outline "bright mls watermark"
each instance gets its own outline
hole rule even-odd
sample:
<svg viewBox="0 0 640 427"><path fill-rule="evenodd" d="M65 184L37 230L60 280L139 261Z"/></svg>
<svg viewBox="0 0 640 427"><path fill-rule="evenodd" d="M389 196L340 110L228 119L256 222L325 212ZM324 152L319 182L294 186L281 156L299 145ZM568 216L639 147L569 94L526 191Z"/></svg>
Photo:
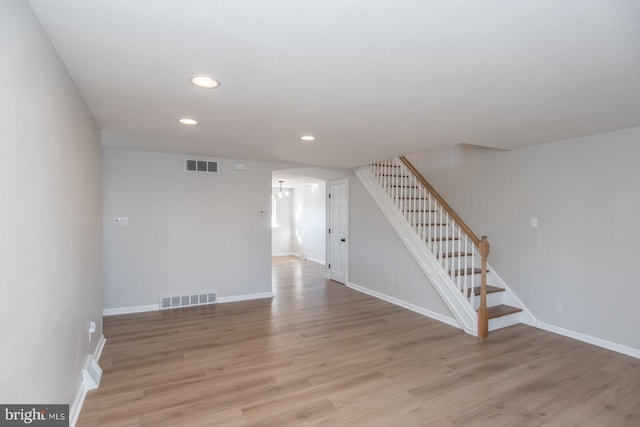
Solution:
<svg viewBox="0 0 640 427"><path fill-rule="evenodd" d="M20 426L31 425L41 427L56 427L69 426L69 404L53 404L51 405L0 405L0 426Z"/></svg>

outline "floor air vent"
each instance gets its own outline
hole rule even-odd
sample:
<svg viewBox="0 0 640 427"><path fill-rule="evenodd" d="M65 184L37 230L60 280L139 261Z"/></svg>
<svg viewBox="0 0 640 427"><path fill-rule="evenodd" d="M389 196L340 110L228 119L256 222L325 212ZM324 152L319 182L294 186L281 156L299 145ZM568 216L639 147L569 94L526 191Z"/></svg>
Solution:
<svg viewBox="0 0 640 427"><path fill-rule="evenodd" d="M168 309L202 305L213 304L217 302L217 294L214 292L202 292L183 295L165 296L161 296L159 305L161 310Z"/></svg>

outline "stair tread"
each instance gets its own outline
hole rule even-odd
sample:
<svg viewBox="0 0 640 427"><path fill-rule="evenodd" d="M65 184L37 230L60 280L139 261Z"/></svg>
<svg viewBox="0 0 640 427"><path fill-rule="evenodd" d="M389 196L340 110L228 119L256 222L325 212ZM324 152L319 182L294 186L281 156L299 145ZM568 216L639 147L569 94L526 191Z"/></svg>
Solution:
<svg viewBox="0 0 640 427"><path fill-rule="evenodd" d="M456 257L460 257L473 256L473 253L455 252L451 252L453 253L443 253L442 256L446 258Z"/></svg>
<svg viewBox="0 0 640 427"><path fill-rule="evenodd" d="M521 308L519 308L503 304L499 305L493 306L487 308L488 310L488 318L491 319L496 318L523 311Z"/></svg>
<svg viewBox="0 0 640 427"><path fill-rule="evenodd" d="M505 289L498 287L490 285L486 285L486 290L487 294L500 292L504 292L506 290ZM476 286L473 288L474 294L475 296L479 296L481 293L481 286ZM467 289L467 297L470 296L472 289Z"/></svg>
<svg viewBox="0 0 640 427"><path fill-rule="evenodd" d="M465 271L465 269L453 271L453 272L455 276L459 276L464 275L464 274L466 270L466 275L481 274L482 270L479 268L471 269L473 268L467 268ZM489 272L489 270L486 271Z"/></svg>

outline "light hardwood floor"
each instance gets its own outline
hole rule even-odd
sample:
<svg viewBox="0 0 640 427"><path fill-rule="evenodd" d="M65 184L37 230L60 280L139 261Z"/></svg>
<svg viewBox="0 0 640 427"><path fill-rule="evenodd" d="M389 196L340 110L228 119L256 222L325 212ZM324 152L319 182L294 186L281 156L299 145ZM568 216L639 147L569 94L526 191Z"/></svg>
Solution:
<svg viewBox="0 0 640 427"><path fill-rule="evenodd" d="M636 359L520 324L494 333L484 342L449 326L357 292L323 278L323 266L293 258L274 258L273 279L276 298L105 318L104 329L108 340L100 363L105 372L99 389L88 393L78 426L293 426L306 425L343 426L640 426L640 361Z"/></svg>

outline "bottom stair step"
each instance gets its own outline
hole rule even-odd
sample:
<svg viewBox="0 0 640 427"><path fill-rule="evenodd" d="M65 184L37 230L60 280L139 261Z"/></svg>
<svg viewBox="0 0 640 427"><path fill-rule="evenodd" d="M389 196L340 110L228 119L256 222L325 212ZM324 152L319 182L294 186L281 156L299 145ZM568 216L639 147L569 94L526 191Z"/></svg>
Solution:
<svg viewBox="0 0 640 427"><path fill-rule="evenodd" d="M524 311L520 308L511 306L503 304L499 305L488 307L488 319L492 319Z"/></svg>

